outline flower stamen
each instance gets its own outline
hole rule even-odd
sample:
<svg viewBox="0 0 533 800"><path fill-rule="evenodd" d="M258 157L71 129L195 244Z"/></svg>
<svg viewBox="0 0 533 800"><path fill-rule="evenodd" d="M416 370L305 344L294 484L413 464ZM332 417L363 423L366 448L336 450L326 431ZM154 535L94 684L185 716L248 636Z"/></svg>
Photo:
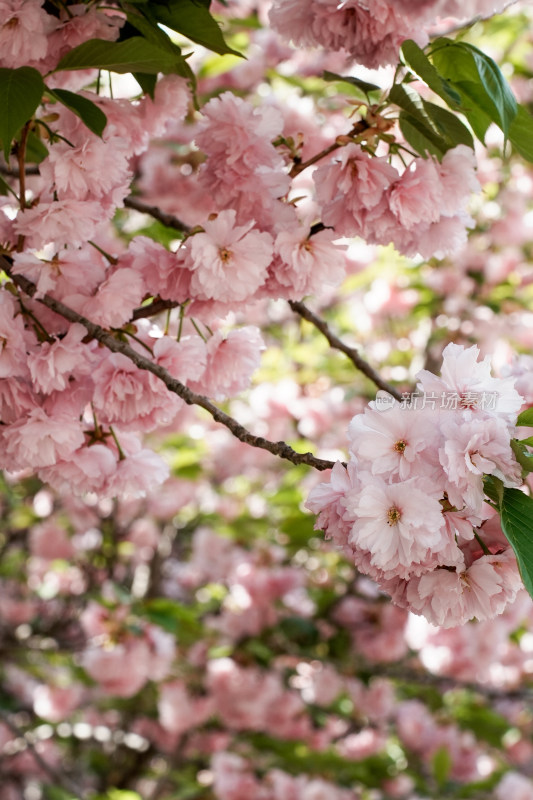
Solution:
<svg viewBox="0 0 533 800"><path fill-rule="evenodd" d="M402 515L401 510L394 506L389 508L387 512L387 524L390 526L398 524L400 520Z"/></svg>

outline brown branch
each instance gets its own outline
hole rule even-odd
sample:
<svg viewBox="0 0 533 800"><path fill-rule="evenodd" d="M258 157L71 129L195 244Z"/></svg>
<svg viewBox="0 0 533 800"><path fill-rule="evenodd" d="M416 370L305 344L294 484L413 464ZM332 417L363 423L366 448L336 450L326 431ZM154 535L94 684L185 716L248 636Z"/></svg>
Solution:
<svg viewBox="0 0 533 800"><path fill-rule="evenodd" d="M361 372L368 378L379 388L387 392L394 397L397 401L402 401L402 395L390 384L380 377L377 371L360 356L357 349L349 346L345 343L331 331L327 323L313 312L302 302L288 300L289 304L292 310L306 320L310 322L322 333L329 343L331 347L344 353Z"/></svg>
<svg viewBox="0 0 533 800"><path fill-rule="evenodd" d="M18 178L19 176L19 169L13 169L8 166L4 164L0 164L0 173L9 177ZM40 174L39 168L36 164L35 166L31 165L30 166L26 165L25 168L25 175L28 176L28 175L32 176Z"/></svg>
<svg viewBox="0 0 533 800"><path fill-rule="evenodd" d="M488 700L494 701L503 700L518 700L529 703L533 702L533 687L527 686L512 688L499 688L488 686L484 684L466 681L447 675L439 675L403 664L375 664L359 659L356 664L355 669L370 672L373 676L378 675L402 682L433 686L437 686L442 691L465 690L482 696Z"/></svg>
<svg viewBox="0 0 533 800"><path fill-rule="evenodd" d="M353 138L359 136L371 127L365 119L362 119L355 124L349 134L345 136L338 137L336 141L326 148L313 156L304 162L296 160L289 174L290 178L294 178L306 169L324 158L336 150L345 145Z"/></svg>
<svg viewBox="0 0 533 800"><path fill-rule="evenodd" d="M340 143L335 142L331 145L304 162L300 162L296 161L289 174L292 179L310 166L316 163L342 146Z"/></svg>
<svg viewBox="0 0 533 800"><path fill-rule="evenodd" d="M82 324L91 336L112 351L125 355L140 369L149 371L161 380L169 390L180 397L187 405L196 405L205 409L215 421L225 426L238 439L244 443L265 450L294 464L304 464L319 470L333 469L334 462L318 458L309 452L301 454L295 451L284 441L275 442L254 435L230 416L216 406L206 397L196 393L170 375L163 367L140 354L129 345L57 300L45 294L37 300L48 308L71 322ZM11 273L11 264L4 256L0 256L0 265L11 278L15 284L32 298L36 291L36 285L21 275Z"/></svg>
<svg viewBox="0 0 533 800"><path fill-rule="evenodd" d="M180 302L162 299L157 299L146 305L138 308L134 310L131 317L131 321L135 321L142 318L146 318L160 313L164 311L178 307Z"/></svg>
<svg viewBox="0 0 533 800"><path fill-rule="evenodd" d="M0 709L0 718L2 721L17 738L22 740L34 759L36 763L52 782L52 783L78 798L83 798L84 796L79 787L67 776L59 772L42 757L31 740L10 718L8 714Z"/></svg>
<svg viewBox="0 0 533 800"><path fill-rule="evenodd" d="M189 233L192 228L173 215L163 211L156 206L152 206L145 203L137 197L129 196L123 201L126 207L151 216L166 226L184 233Z"/></svg>

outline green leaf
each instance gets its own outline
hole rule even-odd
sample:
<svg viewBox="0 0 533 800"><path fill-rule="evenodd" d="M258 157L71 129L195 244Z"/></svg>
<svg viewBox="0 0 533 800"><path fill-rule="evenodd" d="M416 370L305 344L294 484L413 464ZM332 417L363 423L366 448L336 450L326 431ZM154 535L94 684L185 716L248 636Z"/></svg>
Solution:
<svg viewBox="0 0 533 800"><path fill-rule="evenodd" d="M492 709L481 704L480 700L473 698L471 694L466 692L448 694L449 712L462 729L472 731L478 739L489 743L494 747L501 747L503 738L510 728L509 721Z"/></svg>
<svg viewBox="0 0 533 800"><path fill-rule="evenodd" d="M28 67L23 67L16 69L0 68L0 139L6 160L8 160L12 141L17 133L33 115L41 101L44 90L44 84L41 74L35 69Z"/></svg>
<svg viewBox="0 0 533 800"><path fill-rule="evenodd" d="M27 138L26 144L25 161L28 163L39 164L47 157L49 153L48 149L40 138L32 131L30 131Z"/></svg>
<svg viewBox="0 0 533 800"><path fill-rule="evenodd" d="M134 72L133 76L145 94L149 95L154 100L155 88L157 85L157 75L149 75L145 72Z"/></svg>
<svg viewBox="0 0 533 800"><path fill-rule="evenodd" d="M134 10L127 10L127 22L132 26L145 38L160 47L167 50L180 52L179 47L173 43L167 33L160 28L155 20L149 20L142 11ZM131 36L123 36L123 39L132 38Z"/></svg>
<svg viewBox="0 0 533 800"><path fill-rule="evenodd" d="M148 95L153 99L154 98L156 83L157 85L157 75L150 74L139 72L134 72L133 75L135 79L138 83L144 93Z"/></svg>
<svg viewBox="0 0 533 800"><path fill-rule="evenodd" d="M462 97L463 111L478 138L483 142L487 130L491 122L497 122L494 118L494 113L487 109L485 102L486 98L482 88L479 84L473 81L459 81L454 84L461 93Z"/></svg>
<svg viewBox="0 0 533 800"><path fill-rule="evenodd" d="M451 83L453 89L457 90L461 96L461 107L476 131L476 136L482 128L471 106L475 106L477 111L488 117L489 121L495 122L507 136L517 112L517 102L507 82L496 63L490 57L474 46L464 42L454 42L448 39L438 39L435 43L431 56L433 62L441 76Z"/></svg>
<svg viewBox="0 0 533 800"><path fill-rule="evenodd" d="M532 447L533 447L533 437L529 437L522 440L519 440L520 444L525 445Z"/></svg>
<svg viewBox="0 0 533 800"><path fill-rule="evenodd" d="M150 15L150 5L145 11L127 10L127 25L131 33L123 38L132 38L136 35L131 32L136 30L141 33L143 37L155 45L177 57L181 66L181 71L178 73L189 80L194 87L195 83L195 75L185 59L181 54L181 50L178 45L174 43L165 31L159 26L156 18ZM144 92L153 98L156 84L156 76L138 72L134 75Z"/></svg>
<svg viewBox="0 0 533 800"><path fill-rule="evenodd" d="M518 105L509 85L495 61L478 48L468 42L461 42L457 45L468 50L475 62L480 80L486 95L492 102L496 110L499 121L495 120L507 136L518 109Z"/></svg>
<svg viewBox="0 0 533 800"><path fill-rule="evenodd" d="M526 448L526 444L513 439L510 443L515 457L518 462L526 472L533 472L533 453L528 452Z"/></svg>
<svg viewBox="0 0 533 800"><path fill-rule="evenodd" d="M473 148L473 140L469 131L457 116L444 108L421 98L413 88L404 84L394 85L389 95L390 100L402 108L403 112L400 116L400 126L409 143L422 155L428 151L440 157L449 150L460 144L465 144Z"/></svg>
<svg viewBox="0 0 533 800"><path fill-rule="evenodd" d="M16 198L18 203L19 198L16 193L5 179L0 174L0 195L5 196L10 193Z"/></svg>
<svg viewBox="0 0 533 800"><path fill-rule="evenodd" d="M78 116L91 131L98 136L101 137L107 123L107 118L105 114L97 105L87 98L73 92L63 89L56 89L52 90L47 88L47 93Z"/></svg>
<svg viewBox="0 0 533 800"><path fill-rule="evenodd" d="M528 592L533 598L533 499L517 489L509 488L504 488L503 497L500 508L502 529L516 556L524 585Z"/></svg>
<svg viewBox="0 0 533 800"><path fill-rule="evenodd" d="M44 797L48 800L79 800L72 793L65 790L60 787L50 785L44 786Z"/></svg>
<svg viewBox="0 0 533 800"><path fill-rule="evenodd" d="M484 493L498 506L500 506L503 498L503 482L498 478L492 475L484 476L483 482L484 484Z"/></svg>
<svg viewBox="0 0 533 800"><path fill-rule="evenodd" d="M449 776L452 765L451 757L447 747L443 745L437 749L433 756L432 761L433 774L439 787L443 787Z"/></svg>
<svg viewBox="0 0 533 800"><path fill-rule="evenodd" d="M437 70L431 63L421 48L412 40L406 40L402 46L402 54L406 63L420 79L424 81L430 89L445 100L449 105L458 107L461 101L461 97L453 88L446 79L441 76Z"/></svg>
<svg viewBox="0 0 533 800"><path fill-rule="evenodd" d="M301 646L310 646L316 644L320 639L320 635L316 626L311 620L300 617L291 616L282 619L279 625L280 629L289 640Z"/></svg>
<svg viewBox="0 0 533 800"><path fill-rule="evenodd" d="M441 158L447 150L455 145L443 136L439 127L431 115L431 109L427 109L421 97L410 87L403 84L396 84L392 88L388 98L402 109L399 120L401 130L408 143L421 155L425 157L428 152Z"/></svg>
<svg viewBox="0 0 533 800"><path fill-rule="evenodd" d="M111 42L99 39L92 39L74 48L63 57L58 64L55 71L95 68L113 71L118 73L141 72L149 74L156 74L160 72L167 74L175 73L183 75L189 67L183 57L157 45L140 36L130 38L121 42Z"/></svg>
<svg viewBox="0 0 533 800"><path fill-rule="evenodd" d="M162 3L156 2L150 4L150 13L161 23L197 43L202 45L211 50L222 55L227 54L242 55L228 46L224 39L222 32L216 20L212 17L204 3L193 0L168 0Z"/></svg>
<svg viewBox="0 0 533 800"><path fill-rule="evenodd" d="M533 427L533 405L519 414L517 421L517 426L522 426Z"/></svg>
<svg viewBox="0 0 533 800"><path fill-rule="evenodd" d="M423 106L428 115L444 137L450 144L450 149L460 144L464 144L473 149L474 145L473 137L470 132L457 115L442 107L425 100L423 100Z"/></svg>
<svg viewBox="0 0 533 800"><path fill-rule="evenodd" d="M518 105L517 114L511 125L508 133L508 137L514 148L521 156L531 163L533 163L533 117L523 105Z"/></svg>
<svg viewBox="0 0 533 800"><path fill-rule="evenodd" d="M359 89L365 94L367 95L371 92L382 91L381 87L375 84L367 82L358 78L350 76L343 76L333 72L324 71L322 76L325 81L335 81L347 83Z"/></svg>
<svg viewBox="0 0 533 800"><path fill-rule="evenodd" d="M154 598L146 602L139 611L141 615L173 634L184 644L192 643L204 635L203 627L193 610L175 601L164 598Z"/></svg>
<svg viewBox="0 0 533 800"><path fill-rule="evenodd" d="M443 143L437 138L437 144L435 141L435 133L426 125L418 119L402 111L399 118L400 128L405 139L410 146L419 154L425 158L429 154L442 158L444 151Z"/></svg>

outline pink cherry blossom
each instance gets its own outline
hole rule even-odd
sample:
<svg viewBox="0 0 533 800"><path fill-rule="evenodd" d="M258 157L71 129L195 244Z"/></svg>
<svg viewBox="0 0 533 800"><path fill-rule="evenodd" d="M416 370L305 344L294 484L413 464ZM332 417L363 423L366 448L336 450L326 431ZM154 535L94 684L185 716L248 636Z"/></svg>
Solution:
<svg viewBox="0 0 533 800"><path fill-rule="evenodd" d="M59 200L69 200L86 201L103 199L113 192L114 206L118 205L128 192L132 177L129 167L129 152L127 146L115 136L105 141L94 135L88 136L77 148L61 141L51 147L49 155L41 164L40 169L42 177L49 186L55 186Z"/></svg>
<svg viewBox="0 0 533 800"><path fill-rule="evenodd" d="M38 407L29 412L28 416L23 418L9 426L4 433L4 441L7 454L13 458L13 463L22 468L30 465L34 468L50 466L63 459L68 459L84 442L85 438L78 421L68 417L62 416L47 415L42 408Z"/></svg>
<svg viewBox="0 0 533 800"><path fill-rule="evenodd" d="M149 430L171 421L182 401L175 395L170 393L164 384L147 371L138 369L129 358L119 353L112 353L107 356L93 372L94 389L93 406L99 421L114 424L120 424L122 428L128 428L132 430Z"/></svg>
<svg viewBox="0 0 533 800"><path fill-rule="evenodd" d="M513 424L521 407L523 400L514 387L514 378L492 378L490 357L486 356L481 362L478 361L479 349L476 345L468 348L453 343L449 343L443 352L443 364L440 378L425 370L420 371L417 376L421 390L427 394L431 393L439 397L453 392L457 395L456 407L476 413L476 409L480 409L485 413L499 415L509 423Z"/></svg>
<svg viewBox="0 0 533 800"><path fill-rule="evenodd" d="M48 721L56 723L60 722L69 716L79 705L85 690L81 685L75 684L71 686L51 686L42 684L35 689L33 700L33 707L36 714L40 717Z"/></svg>
<svg viewBox="0 0 533 800"><path fill-rule="evenodd" d="M167 335L156 340L153 350L157 363L164 367L172 376L183 382L198 380L204 371L207 363L207 351L205 342L198 336L181 338L179 343Z"/></svg>
<svg viewBox="0 0 533 800"><path fill-rule="evenodd" d="M77 494L83 495L88 491L105 494L111 477L115 474L117 467L117 458L114 452L105 445L97 443L90 446L86 446L74 451L69 459L58 461L55 465L43 468L39 472L42 479L60 492L72 491Z"/></svg>
<svg viewBox="0 0 533 800"><path fill-rule="evenodd" d="M371 480L364 481L361 490L347 496L346 505L348 512L356 518L350 536L350 543L371 553L371 564L384 570L394 570L401 567L409 571L413 563L422 561L430 548L433 554L444 547L442 507L439 502L420 488L421 481L415 478L388 486L382 479L376 477Z"/></svg>
<svg viewBox="0 0 533 800"><path fill-rule="evenodd" d="M261 350L265 347L258 328L251 325L243 328L232 330L225 336L221 331L217 331L207 342L207 363L205 371L202 375L200 381L191 382L190 386L194 390L217 399L222 399L234 395L248 387L252 374L259 367Z"/></svg>
<svg viewBox="0 0 533 800"><path fill-rule="evenodd" d="M212 712L212 700L207 697L192 697L188 691L185 683L179 679L163 685L160 690L158 705L159 718L162 726L173 733L182 734L190 728L196 727L208 718Z"/></svg>
<svg viewBox="0 0 533 800"><path fill-rule="evenodd" d="M168 465L159 455L148 449L140 449L132 453L128 453L124 459L119 460L116 471L106 484L103 493L109 496L132 497L142 497L148 492L153 491L169 477L170 471Z"/></svg>
<svg viewBox="0 0 533 800"><path fill-rule="evenodd" d="M494 418L484 419L475 416L469 422L447 419L442 423L441 430L444 436L444 442L439 452L441 463L448 477L448 492L451 502L460 509L465 502L476 514L480 514L483 501L483 475L494 474L503 480L505 486L520 486L522 482L521 468L515 458L510 446L508 427L503 420Z"/></svg>
<svg viewBox="0 0 533 800"><path fill-rule="evenodd" d="M69 379L90 373L91 367L91 350L82 344L82 339L86 336L87 332L83 326L77 323L72 325L64 338L51 343L45 342L37 349L28 356L28 365L34 385L38 391L48 394L56 390L62 390L67 387Z"/></svg>
<svg viewBox="0 0 533 800"><path fill-rule="evenodd" d="M190 259L189 266L193 273L191 283L191 292L201 299L213 299L225 302L242 301L251 296L265 282L267 269L272 259L273 251L273 242L270 234L256 230L252 221L243 226L235 225L236 213L232 208L219 213L217 217L203 223L204 233L199 233L193 236L190 243Z"/></svg>
<svg viewBox="0 0 533 800"><path fill-rule="evenodd" d="M436 165L440 178L442 189L442 213L451 216L455 215L458 210L465 207L471 194L479 192L481 187L476 176L476 160L474 152L471 148L465 145L459 145L446 152L440 164Z"/></svg>
<svg viewBox="0 0 533 800"><path fill-rule="evenodd" d="M11 377L24 377L28 374L28 370L25 344L29 337L25 330L24 321L15 301L11 295L5 292L0 292L0 379Z"/></svg>
<svg viewBox="0 0 533 800"><path fill-rule="evenodd" d="M16 233L25 237L27 245L31 247L39 248L48 243L54 243L58 248L67 243L73 246L78 246L94 238L99 226L108 216L106 211L101 204L94 200L84 201L69 198L64 200L48 201L42 201L37 205L18 214L14 226Z"/></svg>
<svg viewBox="0 0 533 800"><path fill-rule="evenodd" d="M0 381L0 417L5 425L9 425L22 418L27 416L29 412L38 406L38 398L33 392L29 383L20 379L14 378L2 378Z"/></svg>
<svg viewBox="0 0 533 800"><path fill-rule="evenodd" d="M82 664L86 672L98 685L101 691L109 695L121 697L130 697L134 695L144 686L150 675L151 654L148 645L144 639L140 637L130 636L122 642L104 648L89 645L83 654ZM123 663L129 663L129 668L125 671Z"/></svg>
<svg viewBox="0 0 533 800"><path fill-rule="evenodd" d="M422 46L426 40L423 30L401 10L395 9L394 3L386 0L376 0L371 9L361 0L345 0L340 4L330 0L311 0L307 3L300 0L275 0L270 16L272 26L286 38L298 45L308 46L321 45L330 50L345 49L357 62L373 68L388 63L396 63L401 43L407 38L416 39Z"/></svg>
<svg viewBox="0 0 533 800"><path fill-rule="evenodd" d="M335 244L336 235L330 231L323 230L312 234L302 226L297 228L281 231L276 238L275 247L282 261L276 264L275 279L284 286L289 287L289 293L292 298L299 298L317 291L325 284L336 286L340 282L346 273L346 262L343 245Z"/></svg>
<svg viewBox="0 0 533 800"><path fill-rule="evenodd" d="M429 159L416 159L411 163L412 168L407 169L391 188L389 201L391 210L402 226L409 230L423 222L424 224L437 222L441 217L444 192L442 183L435 162ZM453 213L455 213L455 207L452 203Z"/></svg>
<svg viewBox="0 0 533 800"><path fill-rule="evenodd" d="M47 14L43 8L44 0L0 0L0 65L11 69L37 63L46 57L48 49L48 34L54 29L54 18Z"/></svg>
<svg viewBox="0 0 533 800"><path fill-rule="evenodd" d="M130 267L141 275L147 291L156 296L182 303L192 297L191 286L192 272L185 262L186 258L186 252L184 248L180 248L176 253L172 253L160 244L143 236L137 236L131 242L127 252L120 258L120 264L126 267Z"/></svg>
<svg viewBox="0 0 533 800"><path fill-rule="evenodd" d="M74 548L66 530L57 522L52 519L50 519L32 529L29 542L31 554L36 557L48 560L59 559L71 559L74 553Z"/></svg>
<svg viewBox="0 0 533 800"><path fill-rule="evenodd" d="M407 597L411 608L417 613L423 613L430 622L447 628L463 624L474 617L479 620L490 619L502 613L507 604L516 598L517 582L506 583L505 572L501 568L508 557L483 555L464 572L453 572L437 569L411 581L407 588Z"/></svg>
<svg viewBox="0 0 533 800"><path fill-rule="evenodd" d="M347 470L340 462L336 462L330 474L330 480L319 484L313 488L308 497L305 506L313 513L318 515L315 525L316 529L323 530L327 538L333 538L334 542L341 546L347 546L354 519L346 520L346 509L343 501L346 494L356 487L360 486L354 466L350 464Z"/></svg>
<svg viewBox="0 0 533 800"><path fill-rule="evenodd" d="M303 713L303 704L297 694L283 688L281 681L275 673L265 673L253 668L246 669L239 667L230 658L222 658L211 661L208 668L208 686L214 701L217 713L230 729L267 730L283 738L302 738L308 731L308 722Z"/></svg>
<svg viewBox="0 0 533 800"><path fill-rule="evenodd" d="M399 177L397 170L384 158L372 157L355 144L349 144L343 148L330 163L318 168L313 176L316 187L318 201L322 207L322 217L324 224L334 227L337 233L351 236L362 235L368 214L372 211L372 218L380 213L385 193Z"/></svg>
<svg viewBox="0 0 533 800"><path fill-rule="evenodd" d="M495 791L495 796L496 800L506 800L511 797L515 800L533 800L533 782L520 773L511 771L506 773L498 784Z"/></svg>
<svg viewBox="0 0 533 800"><path fill-rule="evenodd" d="M65 304L87 317L97 324L106 327L119 327L128 321L135 307L140 305L145 293L145 288L142 276L129 267L122 267L118 266L109 273L106 279L102 281L94 294L89 296L82 292L71 294L63 298Z"/></svg>
<svg viewBox="0 0 533 800"><path fill-rule="evenodd" d="M277 150L270 143L283 132L283 121L281 115L275 109L254 108L252 104L228 92L208 102L203 109L204 118L196 138L197 145L209 155L209 181L218 180L227 192L232 192L231 179L238 181L233 191L241 187L243 180L250 180L251 176L259 171L258 180L260 185L271 176L280 184L276 190L272 187L279 197L285 193L289 185L288 176L282 174L283 162Z"/></svg>
<svg viewBox="0 0 533 800"><path fill-rule="evenodd" d="M351 451L361 464L367 463L373 474L385 474L405 480L413 475L425 472L430 468L430 453L440 442L440 434L435 421L426 411L408 410L395 406L390 409L382 412L370 408L365 410L364 414L354 417L350 424L348 432Z"/></svg>

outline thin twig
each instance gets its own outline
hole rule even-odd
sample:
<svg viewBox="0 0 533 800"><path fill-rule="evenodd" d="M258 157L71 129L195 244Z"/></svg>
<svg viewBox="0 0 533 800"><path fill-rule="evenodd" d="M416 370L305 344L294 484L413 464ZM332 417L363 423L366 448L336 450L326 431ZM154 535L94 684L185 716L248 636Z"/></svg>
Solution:
<svg viewBox="0 0 533 800"><path fill-rule="evenodd" d="M184 233L189 233L192 228L173 215L163 211L156 206L152 206L145 203L137 197L130 196L124 199L124 205L129 208L151 216L159 221L164 225Z"/></svg>
<svg viewBox="0 0 533 800"><path fill-rule="evenodd" d="M19 169L13 169L8 166L4 164L0 164L0 173L9 177L19 178ZM25 165L25 174L26 176L30 175L31 176L40 174L39 167L36 165Z"/></svg>
<svg viewBox="0 0 533 800"><path fill-rule="evenodd" d="M125 355L140 369L149 371L161 380L169 390L180 397L187 405L196 405L203 408L218 422L226 427L238 439L248 445L266 450L273 454L298 465L304 464L321 471L333 468L334 462L318 458L309 452L301 454L295 451L284 441L275 442L254 435L234 419L212 403L207 397L196 393L170 375L163 367L137 352L129 345L49 295L38 297L38 302L71 322L82 324L91 336L112 351ZM4 256L0 256L0 265L11 278L15 284L32 298L36 291L36 285L21 275L12 273L10 262Z"/></svg>
<svg viewBox="0 0 533 800"><path fill-rule="evenodd" d="M498 688L479 683L464 681L448 675L439 675L400 664L372 664L359 660L356 666L358 670L367 670L373 674L400 681L436 686L445 691L459 690L472 692L493 701L504 700L520 700L528 703L533 701L533 687L507 688Z"/></svg>
<svg viewBox="0 0 533 800"><path fill-rule="evenodd" d="M27 141L29 133L29 122L23 126L19 141L17 145L17 158L19 174L19 203L22 213L26 207L26 185L25 162ZM17 252L23 252L25 236L19 234L17 241Z"/></svg>
<svg viewBox="0 0 533 800"><path fill-rule="evenodd" d="M34 759L37 764L53 783L78 798L82 798L84 796L79 787L66 775L59 772L41 756L34 744L26 734L13 723L8 714L0 709L0 718L13 734L19 739L23 740L25 745L31 753Z"/></svg>
<svg viewBox="0 0 533 800"><path fill-rule="evenodd" d="M351 131L347 136L341 137L342 141L337 140L329 146L313 156L304 162L295 161L295 162L289 174L291 178L294 178L306 169L329 155L336 150L343 146L349 141L349 137L355 137L359 136L371 127L365 119L362 119L355 123Z"/></svg>
<svg viewBox="0 0 533 800"><path fill-rule="evenodd" d="M294 312L298 314L304 319L312 323L324 336L332 347L344 353L360 371L374 383L379 388L387 392L394 397L397 401L402 401L402 395L390 384L383 379L374 368L361 357L357 349L349 346L345 343L331 331L327 323L313 312L303 303L299 301L289 301L289 305Z"/></svg>

